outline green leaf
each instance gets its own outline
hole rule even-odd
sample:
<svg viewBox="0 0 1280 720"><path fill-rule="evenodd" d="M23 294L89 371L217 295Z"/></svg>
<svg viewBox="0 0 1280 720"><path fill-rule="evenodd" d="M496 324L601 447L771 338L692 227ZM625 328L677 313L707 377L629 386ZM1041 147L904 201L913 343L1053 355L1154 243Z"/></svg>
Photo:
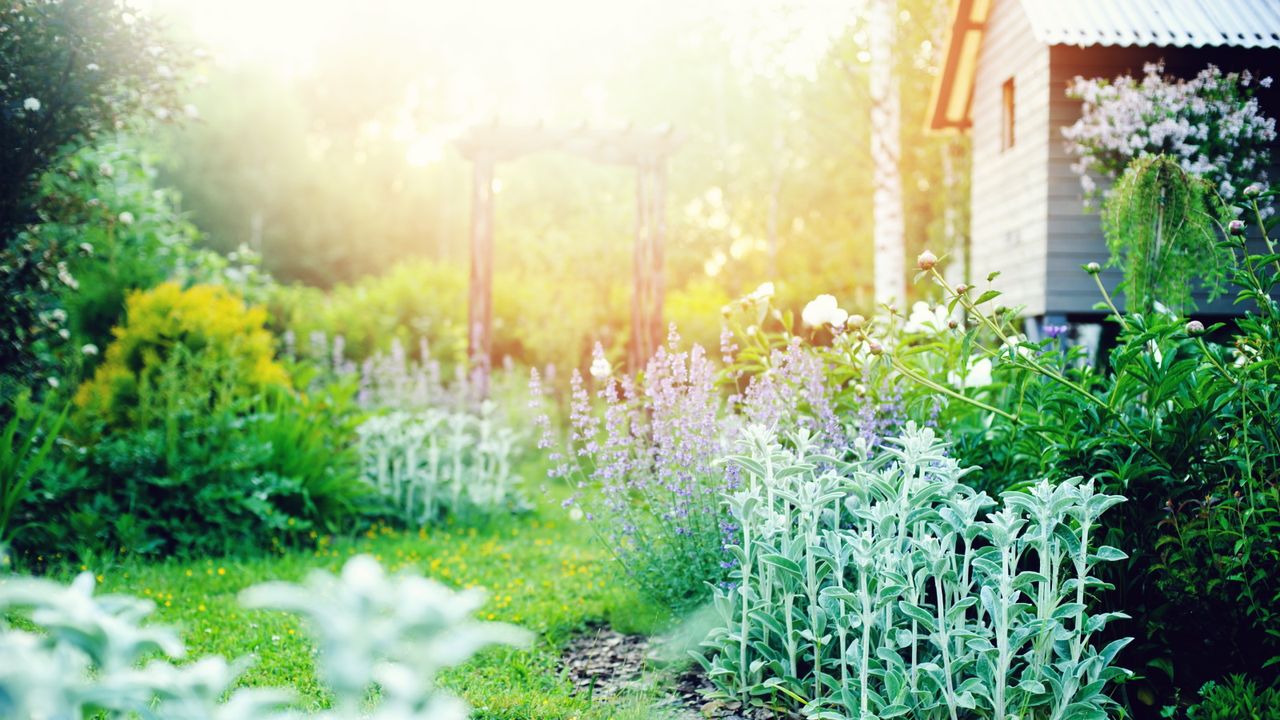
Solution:
<svg viewBox="0 0 1280 720"><path fill-rule="evenodd" d="M804 573L800 565L795 561L780 554L774 553L766 553L760 557L767 564L791 574L796 578L803 578Z"/></svg>
<svg viewBox="0 0 1280 720"><path fill-rule="evenodd" d="M1098 548L1093 557L1100 561L1109 562L1127 559L1128 555L1122 551L1112 546L1103 546Z"/></svg>
<svg viewBox="0 0 1280 720"><path fill-rule="evenodd" d="M974 304L979 305L985 303L998 297L1002 294L1000 291L992 290L987 290L978 297Z"/></svg>
<svg viewBox="0 0 1280 720"><path fill-rule="evenodd" d="M931 631L936 625L936 619L925 610L918 606L904 601L900 601L897 606L901 612L910 618L919 622Z"/></svg>

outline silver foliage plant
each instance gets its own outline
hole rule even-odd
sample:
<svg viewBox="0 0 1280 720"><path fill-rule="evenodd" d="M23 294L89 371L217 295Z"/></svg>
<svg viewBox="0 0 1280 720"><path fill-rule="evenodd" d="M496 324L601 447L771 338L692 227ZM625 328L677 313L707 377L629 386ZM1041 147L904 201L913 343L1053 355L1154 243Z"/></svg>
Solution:
<svg viewBox="0 0 1280 720"><path fill-rule="evenodd" d="M1091 640L1118 614L1092 614L1087 606L1089 592L1104 585L1091 574L1097 563L1124 559L1124 553L1113 547L1090 548L1101 514L1124 498L1096 493L1091 482L1038 483L1025 492L1004 493L1002 510L993 499L958 482L964 473L932 430L909 424L901 438L891 439L873 455L859 442L851 463L820 455L811 437L799 433L785 449L768 428L748 427L741 441L742 454L726 459L742 468L743 489L728 496L728 505L742 527L732 585L716 592L715 605L720 621L696 655L723 697L758 704L789 707L814 718L874 718L1032 720L1105 720L1115 703L1103 693L1107 683L1130 674L1112 663L1129 639L1116 640L1099 649Z"/></svg>
<svg viewBox="0 0 1280 720"><path fill-rule="evenodd" d="M522 509L528 506L520 491L520 475L512 468L519 449L519 434L499 421L492 403L484 402L478 414L435 408L412 412L400 411L370 418L357 428L358 444L366 480L384 496L404 522L418 526L427 525L445 515L470 512L489 513Z"/></svg>
<svg viewBox="0 0 1280 720"><path fill-rule="evenodd" d="M142 624L155 609L152 602L123 595L93 595L94 576L84 572L69 587L43 578L10 578L0 581L0 616L22 614L41 630L37 633L0 625L0 718L68 720L99 716L140 718L144 720L281 720L305 716L287 707L292 693L275 689L238 689L221 701L248 663L211 656L177 667L172 661L183 657L185 648L172 629ZM463 720L470 712L463 701L436 688L435 679L439 669L461 663L487 644L527 644L530 635L510 625L474 621L471 616L484 600L478 591L455 592L431 580L410 575L388 576L373 558L359 555L347 562L339 576L315 570L303 584L266 583L243 593L247 606L293 611L308 621L318 641L317 670L334 694L333 709L304 717L328 720ZM375 682L380 689L380 702L370 710L365 699Z"/></svg>

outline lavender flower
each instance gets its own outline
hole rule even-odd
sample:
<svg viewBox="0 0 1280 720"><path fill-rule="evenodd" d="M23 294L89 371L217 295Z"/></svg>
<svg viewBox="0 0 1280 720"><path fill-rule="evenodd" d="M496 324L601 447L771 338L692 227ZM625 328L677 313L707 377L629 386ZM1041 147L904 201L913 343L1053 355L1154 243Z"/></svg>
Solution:
<svg viewBox="0 0 1280 720"><path fill-rule="evenodd" d="M1049 339L1057 339L1066 335L1069 331L1069 326L1064 324L1062 325L1047 324L1042 327L1042 329L1044 336Z"/></svg>

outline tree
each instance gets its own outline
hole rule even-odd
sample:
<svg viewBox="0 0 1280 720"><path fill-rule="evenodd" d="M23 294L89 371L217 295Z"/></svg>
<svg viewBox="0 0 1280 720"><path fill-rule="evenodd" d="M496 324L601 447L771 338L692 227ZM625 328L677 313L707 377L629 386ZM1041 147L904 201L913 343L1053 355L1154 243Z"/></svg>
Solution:
<svg viewBox="0 0 1280 720"><path fill-rule="evenodd" d="M875 291L874 296L877 303L903 302L906 297L905 266L905 229L903 215L903 192L900 165L900 104L894 69L894 41L897 24L897 0L873 0L869 7L871 123L871 149L873 181L873 232Z"/></svg>

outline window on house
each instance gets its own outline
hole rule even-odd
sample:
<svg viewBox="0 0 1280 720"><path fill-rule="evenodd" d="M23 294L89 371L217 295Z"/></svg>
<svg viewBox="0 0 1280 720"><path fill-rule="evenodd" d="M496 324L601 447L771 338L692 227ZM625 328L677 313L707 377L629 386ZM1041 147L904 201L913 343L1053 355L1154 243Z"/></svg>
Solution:
<svg viewBox="0 0 1280 720"><path fill-rule="evenodd" d="M1001 135L1001 150L1007 150L1015 144L1015 92L1014 79L1010 78L1002 84L1002 112Z"/></svg>

